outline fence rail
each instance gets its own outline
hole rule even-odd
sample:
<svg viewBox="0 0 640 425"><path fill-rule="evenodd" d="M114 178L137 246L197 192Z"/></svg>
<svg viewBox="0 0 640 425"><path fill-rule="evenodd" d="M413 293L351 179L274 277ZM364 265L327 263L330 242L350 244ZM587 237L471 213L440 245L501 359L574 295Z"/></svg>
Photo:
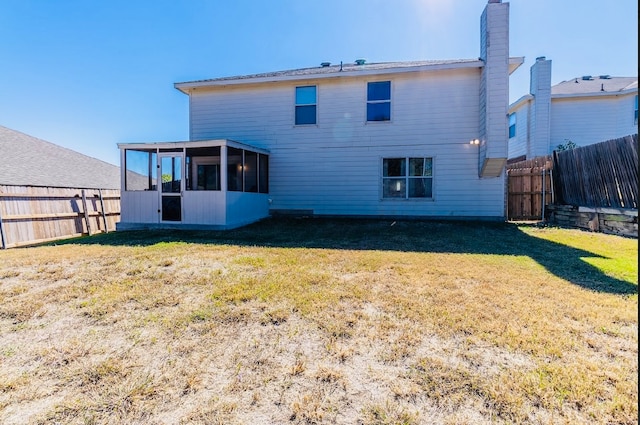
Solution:
<svg viewBox="0 0 640 425"><path fill-rule="evenodd" d="M4 249L14 247L39 243L70 237L113 231L120 217L120 191L112 189L94 189L16 186L0 186L0 248Z"/></svg>

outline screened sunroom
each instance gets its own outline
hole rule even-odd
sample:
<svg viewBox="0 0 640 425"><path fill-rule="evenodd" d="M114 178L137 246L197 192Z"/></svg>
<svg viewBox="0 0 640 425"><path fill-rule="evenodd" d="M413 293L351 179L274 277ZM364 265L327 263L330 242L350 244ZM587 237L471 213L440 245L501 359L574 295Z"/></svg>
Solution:
<svg viewBox="0 0 640 425"><path fill-rule="evenodd" d="M269 154L266 150L230 140L228 139L204 141L118 144L121 154L121 220L117 226L118 230L154 228L218 229L230 229L257 221L269 215Z"/></svg>

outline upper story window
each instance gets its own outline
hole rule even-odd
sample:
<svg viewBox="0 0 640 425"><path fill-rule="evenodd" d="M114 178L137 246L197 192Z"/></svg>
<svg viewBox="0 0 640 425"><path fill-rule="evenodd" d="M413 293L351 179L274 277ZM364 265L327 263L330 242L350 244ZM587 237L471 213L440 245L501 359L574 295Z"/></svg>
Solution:
<svg viewBox="0 0 640 425"><path fill-rule="evenodd" d="M389 121L391 117L391 81L382 81L380 82L369 82L367 85L367 121Z"/></svg>
<svg viewBox="0 0 640 425"><path fill-rule="evenodd" d="M635 98L635 103L634 120L634 125L637 125L638 123L638 95L636 95Z"/></svg>
<svg viewBox="0 0 640 425"><path fill-rule="evenodd" d="M317 120L317 86L301 86L296 87L295 100L295 125L301 125L316 124Z"/></svg>
<svg viewBox="0 0 640 425"><path fill-rule="evenodd" d="M383 163L382 184L383 182L382 194L383 198L397 198L401 199L414 198L433 198L433 158L425 157L427 158L384 158Z"/></svg>
<svg viewBox="0 0 640 425"><path fill-rule="evenodd" d="M509 138L512 138L516 136L516 113L513 113L509 115Z"/></svg>

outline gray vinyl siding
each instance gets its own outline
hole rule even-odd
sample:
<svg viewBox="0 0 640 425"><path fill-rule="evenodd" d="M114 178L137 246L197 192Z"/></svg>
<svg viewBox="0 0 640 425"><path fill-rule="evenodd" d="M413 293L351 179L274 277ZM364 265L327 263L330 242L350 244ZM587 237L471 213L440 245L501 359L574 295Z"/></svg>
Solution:
<svg viewBox="0 0 640 425"><path fill-rule="evenodd" d="M565 143L565 140L571 140L579 146L583 146L638 133L638 127L634 123L634 104L636 92L620 96L571 98L564 99L560 98L552 99L551 104L551 150L555 149L557 145Z"/></svg>
<svg viewBox="0 0 640 425"><path fill-rule="evenodd" d="M444 71L418 72L382 76L300 81L192 90L190 97L190 140L231 139L270 150L270 186L271 210L310 210L319 215L476 217L504 217L504 173L500 178L482 179L478 178L478 146L469 144L470 140L479 138L480 69L459 69ZM382 199L382 157L433 157L433 199L417 199L397 200ZM366 82L391 80L391 122L366 122ZM317 125L294 126L294 95L296 86L317 84Z"/></svg>
<svg viewBox="0 0 640 425"><path fill-rule="evenodd" d="M513 112L516 114L516 133L515 137L509 139L508 152L508 158L515 158L524 155L530 155L529 150L530 139L529 128L531 119L530 108L530 102L526 102Z"/></svg>

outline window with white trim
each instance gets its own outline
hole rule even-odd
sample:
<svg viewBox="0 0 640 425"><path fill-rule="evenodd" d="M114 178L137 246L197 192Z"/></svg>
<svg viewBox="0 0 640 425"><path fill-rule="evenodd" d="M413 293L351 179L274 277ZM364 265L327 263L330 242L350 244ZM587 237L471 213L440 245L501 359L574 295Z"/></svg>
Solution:
<svg viewBox="0 0 640 425"><path fill-rule="evenodd" d="M433 198L433 158L427 157L419 158L384 158L382 165L383 170L382 175L382 198L388 199Z"/></svg>
<svg viewBox="0 0 640 425"><path fill-rule="evenodd" d="M367 121L390 121L391 107L391 81L382 81L380 82L371 82L367 83Z"/></svg>
<svg viewBox="0 0 640 425"><path fill-rule="evenodd" d="M509 115L509 138L512 138L516 136L516 113L513 113Z"/></svg>
<svg viewBox="0 0 640 425"><path fill-rule="evenodd" d="M295 98L295 125L303 125L316 124L317 120L317 87L315 86L302 86L296 87Z"/></svg>

